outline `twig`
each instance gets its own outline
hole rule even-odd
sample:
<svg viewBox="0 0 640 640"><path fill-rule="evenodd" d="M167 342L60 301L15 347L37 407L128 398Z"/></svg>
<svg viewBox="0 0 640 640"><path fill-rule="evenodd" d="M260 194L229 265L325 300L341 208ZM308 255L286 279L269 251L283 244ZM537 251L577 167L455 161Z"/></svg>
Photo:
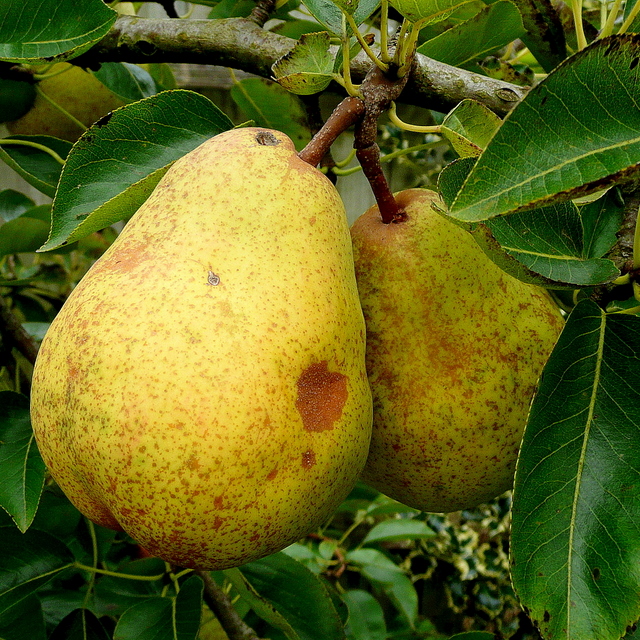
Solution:
<svg viewBox="0 0 640 640"><path fill-rule="evenodd" d="M203 580L204 586L204 601L211 609L217 618L226 633L229 640L260 640L253 629L246 624L240 617L226 593L220 588L211 576L209 572L196 569L195 572Z"/></svg>
<svg viewBox="0 0 640 640"><path fill-rule="evenodd" d="M376 141L378 133L377 128L377 122L379 117L400 94L406 85L408 75L398 78L392 72L384 73L377 67L373 67L361 85L360 91L363 97L365 108L364 116L356 124L354 144L356 155L369 182L375 197L382 220L386 224L400 222L406 218L404 210L399 206L394 198L382 169L380 161L380 151Z"/></svg>
<svg viewBox="0 0 640 640"><path fill-rule="evenodd" d="M252 10L248 18L248 19L262 28L275 8L276 2L275 0L257 0L256 5Z"/></svg>
<svg viewBox="0 0 640 640"><path fill-rule="evenodd" d="M360 98L349 96L342 101L334 110L325 123L312 139L298 155L303 160L313 166L317 166L321 161L339 135L349 127L357 122L363 115L365 111L365 107L364 103Z"/></svg>
<svg viewBox="0 0 640 640"><path fill-rule="evenodd" d="M4 342L9 348L14 347L33 365L35 362L38 350L36 343L31 336L27 333L9 307L1 295L0 298L0 334Z"/></svg>

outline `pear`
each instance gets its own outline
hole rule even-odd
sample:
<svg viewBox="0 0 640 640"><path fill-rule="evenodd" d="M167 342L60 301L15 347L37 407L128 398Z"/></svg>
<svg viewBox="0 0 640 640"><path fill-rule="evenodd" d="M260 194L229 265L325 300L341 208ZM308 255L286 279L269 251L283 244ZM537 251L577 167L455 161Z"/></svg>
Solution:
<svg viewBox="0 0 640 640"><path fill-rule="evenodd" d="M367 329L367 368L374 401L374 426L369 457L363 475L364 481L402 503L427 512L449 512L476 506L510 489L520 442L539 376L563 326L563 318L545 290L519 281L502 271L482 252L469 233L435 211L434 205L444 208L435 192L425 189L408 189L395 196L408 215L404 222L384 224L375 206L355 221L352 232L357 281Z"/></svg>
<svg viewBox="0 0 640 640"><path fill-rule="evenodd" d="M344 209L336 189L322 173L298 158L292 141L280 132L257 128L241 128L218 134L173 164L112 245L72 292L44 338L35 366L32 394L32 419L38 446L53 477L74 504L96 524L125 531L152 554L179 566L217 569L233 567L280 550L324 523L353 487L366 461L371 431L372 407L365 366L365 327L357 293L349 231Z"/></svg>
<svg viewBox="0 0 640 640"><path fill-rule="evenodd" d="M74 65L64 62L55 65L46 72L52 76L38 82L38 87L47 97L37 94L30 110L20 118L6 123L8 131L13 135L48 135L74 142L81 136L84 130L49 101L56 103L84 125L88 127L111 111L125 104L125 101L112 92L90 73Z"/></svg>

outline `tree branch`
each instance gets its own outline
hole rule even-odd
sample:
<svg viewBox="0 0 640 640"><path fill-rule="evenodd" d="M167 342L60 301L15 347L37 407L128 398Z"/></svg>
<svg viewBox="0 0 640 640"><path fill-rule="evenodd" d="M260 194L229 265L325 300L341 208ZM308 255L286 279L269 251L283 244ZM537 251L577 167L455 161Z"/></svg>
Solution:
<svg viewBox="0 0 640 640"><path fill-rule="evenodd" d="M4 343L10 349L14 346L31 364L35 364L38 348L35 342L31 337L24 329L0 294L0 335Z"/></svg>
<svg viewBox="0 0 640 640"><path fill-rule="evenodd" d="M202 570L195 570L195 573L203 580L204 586L204 592L203 597L205 602L214 613L224 630L230 640L260 640L253 629L246 624L240 617L229 598L213 579L209 572Z"/></svg>
<svg viewBox="0 0 640 640"><path fill-rule="evenodd" d="M205 64L232 67L267 78L272 78L271 65L292 49L297 41L265 30L252 21L241 17L216 20L186 20L150 19L121 15L108 35L87 52L73 61L77 64L92 67L102 62L121 61L136 63L164 62ZM527 93L525 88L447 65L418 54L408 83L400 98L401 102L447 112L463 99L471 98L483 103L499 115L504 115ZM362 53L352 60L351 69L354 81L361 82L371 67L371 61ZM332 89L342 92L338 85L332 85Z"/></svg>

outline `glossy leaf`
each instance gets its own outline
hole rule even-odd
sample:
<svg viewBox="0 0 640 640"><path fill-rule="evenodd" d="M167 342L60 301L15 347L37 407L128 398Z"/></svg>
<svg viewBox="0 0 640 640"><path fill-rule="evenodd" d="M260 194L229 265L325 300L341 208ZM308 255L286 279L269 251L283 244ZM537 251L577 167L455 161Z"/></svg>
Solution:
<svg viewBox="0 0 640 640"><path fill-rule="evenodd" d="M51 535L34 529L22 533L14 527L0 527L0 540L2 540L2 552L0 556L0 622L9 621L25 599L30 597L34 590L45 584L65 569L71 567L75 559L68 547Z"/></svg>
<svg viewBox="0 0 640 640"><path fill-rule="evenodd" d="M559 13L550 0L513 0L521 13L525 29L522 40L529 49L546 72L550 71L564 60L567 54L565 36Z"/></svg>
<svg viewBox="0 0 640 640"><path fill-rule="evenodd" d="M0 616L0 637L3 640L45 640L46 636L45 629L45 625L42 607L38 596L33 594L28 596L6 613Z"/></svg>
<svg viewBox="0 0 640 640"><path fill-rule="evenodd" d="M162 581L135 580L110 576L103 576L95 585L95 601L94 610L99 616L108 615L117 616L123 614L126 610L151 597L160 596L162 586ZM152 557L133 561L119 568L120 573L127 574L153 576L161 575L165 570L164 562L158 558Z"/></svg>
<svg viewBox="0 0 640 640"><path fill-rule="evenodd" d="M383 610L379 602L368 591L354 589L343 592L342 598L347 605L349 613L347 624L345 629L347 638L351 640L387 640L387 629Z"/></svg>
<svg viewBox="0 0 640 640"><path fill-rule="evenodd" d="M108 7L100 0L85 0L82 5L82 11L78 11L78 6L75 2L55 0L30 0L27 13L24 0L4 0L0 5L0 60L22 63L27 62L50 61L54 58L61 60L73 58L84 52L106 35L117 17L117 13Z"/></svg>
<svg viewBox="0 0 640 640"><path fill-rule="evenodd" d="M43 205L34 209L44 212L48 215L41 217L30 216L28 212L0 226L0 257L17 253L32 252L36 251L47 240L50 224L50 205Z"/></svg>
<svg viewBox="0 0 640 640"><path fill-rule="evenodd" d="M633 36L613 37L601 39L565 62L529 92L507 117L476 164L451 208L451 215L463 221L481 221L497 216L587 194L635 174L640 166L640 110L636 101L636 87L640 86L640 67L635 64L640 55L640 38Z"/></svg>
<svg viewBox="0 0 640 640"><path fill-rule="evenodd" d="M0 192L0 219L6 222L16 218L22 215L26 211L34 206L34 201L22 193L11 189L6 189Z"/></svg>
<svg viewBox="0 0 640 640"><path fill-rule="evenodd" d="M0 159L20 175L29 184L48 196L53 197L62 169L62 164L49 153L33 147L8 142L0 143ZM21 140L34 142L54 151L62 160L66 158L72 146L72 143L49 136L8 136L2 141Z"/></svg>
<svg viewBox="0 0 640 640"><path fill-rule="evenodd" d="M485 106L474 100L467 99L460 102L445 118L442 123L442 135L448 139L454 149L461 157L476 156L480 155L502 123L501 119Z"/></svg>
<svg viewBox="0 0 640 640"><path fill-rule="evenodd" d="M380 522L370 529L364 539L362 544L367 544L392 541L433 538L436 534L424 521L406 518L400 519L391 519Z"/></svg>
<svg viewBox="0 0 640 640"><path fill-rule="evenodd" d="M77 609L69 614L58 624L49 637L49 640L110 640L109 636L100 622L93 612L87 609Z"/></svg>
<svg viewBox="0 0 640 640"><path fill-rule="evenodd" d="M304 0L304 4L311 14L326 28L331 32L337 35L342 34L342 12L337 4L330 0ZM359 0L358 5L353 14L354 21L359 25L363 22L376 10L380 3L380 0Z"/></svg>
<svg viewBox="0 0 640 640"><path fill-rule="evenodd" d="M311 138L310 130L305 124L307 117L305 108L300 98L285 90L278 84L262 78L246 78L231 87L231 96L234 101L248 118L254 121L256 125L281 131L290 137L298 150L302 149Z"/></svg>
<svg viewBox="0 0 640 640"><path fill-rule="evenodd" d="M37 509L45 478L45 466L36 445L29 416L29 402L27 397L11 391L0 391L0 467L2 478L0 485L0 506L9 513L21 531L26 531L34 518Z"/></svg>
<svg viewBox="0 0 640 640"><path fill-rule="evenodd" d="M498 0L483 9L470 19L456 25L424 43L418 48L418 52L429 57L453 66L463 67L497 50L523 35L524 29L519 11L515 5L509 0Z"/></svg>
<svg viewBox="0 0 640 640"><path fill-rule="evenodd" d="M422 25L427 25L439 22L451 16L460 6L471 0L390 0L390 5L396 9L402 16L414 23L419 23Z"/></svg>
<svg viewBox="0 0 640 640"><path fill-rule="evenodd" d="M605 255L617 241L617 233L623 221L624 211L623 203L615 188L610 190L601 198L580 207L580 214L584 230L583 253L584 257L600 257Z"/></svg>
<svg viewBox="0 0 640 640"><path fill-rule="evenodd" d="M122 107L92 126L74 146L62 173L53 205L51 235L41 250L47 250L69 243L132 215L146 199L173 162L215 135L233 127L232 121L205 97L191 91L177 90L164 92Z"/></svg>
<svg viewBox="0 0 640 640"><path fill-rule="evenodd" d="M640 535L640 375L636 354L640 353L640 317L621 314L609 316L587 299L575 307L545 369L531 411L517 466L513 503L512 546L512 577L516 592L545 638L580 640L609 640L621 637L640 615L640 565L637 558Z"/></svg>
<svg viewBox="0 0 640 640"><path fill-rule="evenodd" d="M137 65L128 63L102 63L99 69L92 74L113 92L127 102L133 102L148 97L157 93L157 89L156 84L149 72Z"/></svg>
<svg viewBox="0 0 640 640"><path fill-rule="evenodd" d="M375 549L363 548L350 551L346 554L346 559L349 563L353 563L371 583L382 588L398 610L402 613L409 625L413 628L418 612L418 597L414 586L404 571L383 553Z"/></svg>
<svg viewBox="0 0 640 640"><path fill-rule="evenodd" d="M301 640L339 640L344 638L343 625L326 586L317 576L300 563L283 553L278 553L242 566L240 571L262 598L266 599L287 622Z"/></svg>
<svg viewBox="0 0 640 640"><path fill-rule="evenodd" d="M302 640L296 630L287 619L271 602L261 595L244 574L238 569L228 569L223 571L223 575L229 580L245 604L249 606L257 616L282 633L287 640Z"/></svg>
<svg viewBox="0 0 640 640"><path fill-rule="evenodd" d="M333 57L329 51L330 37L329 32L318 32L302 36L291 51L274 63L272 70L277 81L282 87L291 92L300 95L310 95L322 91L329 85L333 78Z"/></svg>
<svg viewBox="0 0 640 640"><path fill-rule="evenodd" d="M619 275L619 271L610 260L589 256L584 250L584 228L577 208L571 201L529 211L525 211L489 220L484 223L462 223L451 218L469 231L487 256L505 271L524 282L550 288L575 288L579 286L592 286L610 281ZM445 203L450 205L475 162L474 158L468 157L450 163L439 175L438 187Z"/></svg>
<svg viewBox="0 0 640 640"><path fill-rule="evenodd" d="M173 597L153 597L146 599L127 610L120 618L113 635L113 640L195 640L198 634L202 609L202 598L203 584L199 577L193 576L182 585L177 596Z"/></svg>

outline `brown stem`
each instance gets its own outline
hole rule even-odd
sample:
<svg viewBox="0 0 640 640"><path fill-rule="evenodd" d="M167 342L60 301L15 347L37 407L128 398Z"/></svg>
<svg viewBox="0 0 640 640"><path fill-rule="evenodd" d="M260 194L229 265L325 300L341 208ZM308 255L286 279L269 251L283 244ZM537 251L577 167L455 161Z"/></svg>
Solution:
<svg viewBox="0 0 640 640"><path fill-rule="evenodd" d="M399 79L395 74L396 69L391 69L384 74L378 67L374 67L367 75L360 89L365 107L365 114L356 126L354 145L356 149L356 155L370 184L378 205L378 209L383 223L387 224L400 222L406 219L406 215L403 209L397 203L392 193L381 166L379 148L376 142L377 136L377 122L379 117L400 94L407 83L408 74Z"/></svg>
<svg viewBox="0 0 640 640"><path fill-rule="evenodd" d="M255 631L244 622L237 612L228 596L217 584L209 572L202 570L196 569L195 572L203 581L204 585L204 593L203 597L205 602L213 612L223 628L229 640L260 640Z"/></svg>
<svg viewBox="0 0 640 640"><path fill-rule="evenodd" d="M4 342L9 348L14 347L32 364L34 364L37 356L38 348L36 343L24 329L16 317L2 297L0 295L0 334Z"/></svg>
<svg viewBox="0 0 640 640"><path fill-rule="evenodd" d="M338 136L342 133L350 126L356 123L362 116L365 111L365 107L363 101L359 98L349 96L339 103L320 130L298 155L301 159L313 166L317 166L328 151L331 146Z"/></svg>
<svg viewBox="0 0 640 640"><path fill-rule="evenodd" d="M275 8L276 2L275 0L257 0L256 5L252 10L247 19L262 27L266 23Z"/></svg>

